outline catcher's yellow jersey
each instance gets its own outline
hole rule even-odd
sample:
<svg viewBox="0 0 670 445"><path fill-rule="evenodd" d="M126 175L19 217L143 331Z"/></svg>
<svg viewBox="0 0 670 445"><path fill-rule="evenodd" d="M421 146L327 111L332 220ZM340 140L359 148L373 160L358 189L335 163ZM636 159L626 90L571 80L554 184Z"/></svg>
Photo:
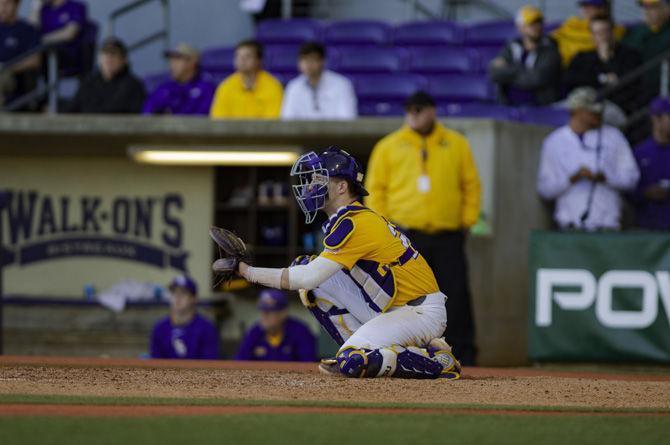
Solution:
<svg viewBox="0 0 670 445"><path fill-rule="evenodd" d="M324 224L324 250L320 256L339 263L358 285L368 303L375 310L383 312L393 306L401 306L416 298L439 291L435 276L425 260L412 246L410 241L395 226L379 215L356 202L349 206L342 208Z"/></svg>

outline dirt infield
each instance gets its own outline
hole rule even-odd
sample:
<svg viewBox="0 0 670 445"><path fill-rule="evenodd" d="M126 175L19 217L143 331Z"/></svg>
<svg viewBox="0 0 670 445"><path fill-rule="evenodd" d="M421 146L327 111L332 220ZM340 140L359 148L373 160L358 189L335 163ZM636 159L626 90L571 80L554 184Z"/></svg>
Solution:
<svg viewBox="0 0 670 445"><path fill-rule="evenodd" d="M650 413L665 416L670 408L670 375L622 375L598 373L550 372L540 370L475 368L465 370L463 379L457 381L439 380L429 381L385 379L351 379L323 376L317 373L314 364L211 362L47 358L41 357L0 357L0 395L129 397L195 399L216 399L242 401L369 403L402 405L433 404L458 404L481 406L515 406L521 408L505 410L510 414L525 414L525 407L583 408L604 409L639 408L659 411ZM0 404L0 414L46 415L50 413L101 415L156 415L175 409L174 414L217 414L255 412L273 412L277 409L299 409L319 412L330 409L359 409L349 408L271 406L198 406L169 407L69 406L33 404L27 405Z"/></svg>

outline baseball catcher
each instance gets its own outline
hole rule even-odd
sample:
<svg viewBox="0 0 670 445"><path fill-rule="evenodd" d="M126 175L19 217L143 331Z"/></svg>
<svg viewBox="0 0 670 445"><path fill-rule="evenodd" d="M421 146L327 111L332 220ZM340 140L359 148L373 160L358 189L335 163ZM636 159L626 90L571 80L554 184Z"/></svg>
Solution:
<svg viewBox="0 0 670 445"><path fill-rule="evenodd" d="M299 290L301 301L340 347L335 358L322 361L318 368L324 373L351 377L460 378L460 365L451 352L451 348L442 337L447 321L445 302L447 297L440 291L431 268L407 238L390 222L361 204L361 198L369 194L363 186L363 174L356 159L343 150L332 147L320 154L310 152L300 157L292 167L291 176L297 180L292 190L308 224L313 222L318 212L323 210L329 217L323 226L324 249L320 256L299 256L288 268L271 268L253 267L246 263L246 249L242 240L224 229L212 228L210 233L221 249L222 258L213 263L213 269L226 280L236 273L250 282L279 289Z"/></svg>

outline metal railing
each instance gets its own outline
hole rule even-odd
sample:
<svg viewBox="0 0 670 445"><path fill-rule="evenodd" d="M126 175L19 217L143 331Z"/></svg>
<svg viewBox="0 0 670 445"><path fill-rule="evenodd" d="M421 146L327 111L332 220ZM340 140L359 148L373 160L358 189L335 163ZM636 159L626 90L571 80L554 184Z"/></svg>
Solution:
<svg viewBox="0 0 670 445"><path fill-rule="evenodd" d="M116 35L116 26L119 19L129 14L146 5L157 2L161 5L163 21L163 27L157 31L142 38L137 41L128 44L128 51L132 52L156 41L162 39L164 48L167 50L170 42L170 33L169 0L136 0L112 11L109 16L108 23L108 33L111 37Z"/></svg>
<svg viewBox="0 0 670 445"><path fill-rule="evenodd" d="M670 49L644 63L620 78L616 84L604 88L599 91L600 98L609 99L634 84L641 81L646 74L656 70L660 70L659 89L660 96L668 96L670 93ZM622 129L625 133L639 124L649 117L649 113L648 104L645 104L628 115L628 120Z"/></svg>
<svg viewBox="0 0 670 445"><path fill-rule="evenodd" d="M455 21L459 19L459 12L463 7L480 9L500 19L513 19L513 14L507 9L490 0L443 0L439 12L434 11L428 7L420 0L400 0L411 5L415 16L422 16L426 18L435 20L444 19Z"/></svg>
<svg viewBox="0 0 670 445"><path fill-rule="evenodd" d="M16 98L9 103L3 105L2 111L14 111L20 109L34 101L47 97L47 111L50 113L56 113L58 104L58 89L60 80L58 62L58 44L52 44L44 45L44 44L35 47L15 57L2 65L0 72L7 71L27 58L39 54L45 54L47 66L46 73L46 83L40 83L35 89Z"/></svg>

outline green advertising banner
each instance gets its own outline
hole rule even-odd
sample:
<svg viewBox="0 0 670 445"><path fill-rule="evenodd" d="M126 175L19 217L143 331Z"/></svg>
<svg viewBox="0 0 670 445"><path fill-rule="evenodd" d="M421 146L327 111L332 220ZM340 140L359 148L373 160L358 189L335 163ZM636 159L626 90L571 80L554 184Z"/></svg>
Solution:
<svg viewBox="0 0 670 445"><path fill-rule="evenodd" d="M531 236L529 264L530 281L529 345L529 358L539 361L645 361L670 362L670 234L640 232L626 233L575 233L533 232Z"/></svg>

